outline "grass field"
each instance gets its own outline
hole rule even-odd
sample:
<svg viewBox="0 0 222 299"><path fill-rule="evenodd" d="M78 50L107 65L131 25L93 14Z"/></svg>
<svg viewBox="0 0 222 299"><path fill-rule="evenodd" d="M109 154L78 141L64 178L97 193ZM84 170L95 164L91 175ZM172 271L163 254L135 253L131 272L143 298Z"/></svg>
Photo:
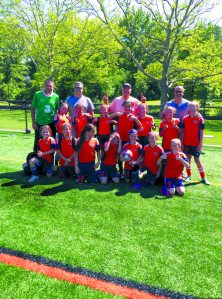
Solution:
<svg viewBox="0 0 222 299"><path fill-rule="evenodd" d="M20 130L25 131L25 112L20 110L10 110L12 111L6 110L0 110L0 127L1 129L16 130ZM207 120L206 122L206 126L204 134L205 136L204 141L204 145L209 145L222 146L222 134L221 130L222 124L222 120ZM30 112L28 112L28 126L31 130L31 127L32 129ZM159 125L160 121L159 119L155 119L156 125Z"/></svg>
<svg viewBox="0 0 222 299"><path fill-rule="evenodd" d="M42 178L35 184L27 184L27 177L21 172L21 165L25 160L26 154L32 150L33 134L29 134L0 131L1 148L0 159L1 205L0 246L26 252L88 269L185 294L189 294L201 298L222 298L222 286L221 282L222 264L221 246L222 216L222 185L221 160L222 149L206 147L205 154L200 156L205 165L208 178L212 183L209 187L201 184L196 170L194 166L193 180L187 186L184 198L176 197L168 199L161 195L159 186L148 188L142 187L138 193L133 193L128 185L124 183L117 185L110 183L106 186L96 185L86 185L80 186L72 179L61 180L56 176L50 179ZM93 290L88 288L49 278L42 275L0 263L0 273L1 277L0 292L2 298L118 298L112 295Z"/></svg>

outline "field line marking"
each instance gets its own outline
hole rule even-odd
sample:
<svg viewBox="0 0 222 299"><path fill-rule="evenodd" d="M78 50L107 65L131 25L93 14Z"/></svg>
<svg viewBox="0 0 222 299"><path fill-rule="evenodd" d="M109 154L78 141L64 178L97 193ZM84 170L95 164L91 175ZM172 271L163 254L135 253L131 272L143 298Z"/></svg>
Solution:
<svg viewBox="0 0 222 299"><path fill-rule="evenodd" d="M168 298L177 299L195 299L194 297L187 295L180 294L175 292L146 285L116 277L78 267L74 267L63 263L36 256L30 255L23 252L13 250L2 247L0 247L0 262L6 264L42 274L55 279L64 280L74 284L82 285L111 294L131 299L164 299Z"/></svg>

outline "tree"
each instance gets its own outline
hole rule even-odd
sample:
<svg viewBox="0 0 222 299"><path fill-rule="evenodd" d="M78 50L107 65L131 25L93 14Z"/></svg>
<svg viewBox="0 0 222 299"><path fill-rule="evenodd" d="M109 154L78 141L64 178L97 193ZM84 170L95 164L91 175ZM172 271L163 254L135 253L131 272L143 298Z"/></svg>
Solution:
<svg viewBox="0 0 222 299"><path fill-rule="evenodd" d="M27 74L27 67L25 61L24 48L24 44L21 42L24 31L16 25L18 24L12 21L1 19L0 22L0 79L1 83L0 88L1 99L9 99L16 98L19 93L21 89L25 88L25 78Z"/></svg>
<svg viewBox="0 0 222 299"><path fill-rule="evenodd" d="M6 2L4 9L4 13L7 20L12 20L23 32L20 42L23 46L24 54L26 57L26 63L31 73L32 85L40 88L47 77L52 77L56 80L57 89L61 94L61 98L65 98L70 89L73 89L73 81L82 79L87 85L88 90L94 97L97 90L100 93L107 91L112 93L116 85L124 75L123 71L118 68L118 51L120 47L106 27L95 19L90 19L88 15L80 16L78 14L81 1L73 0L63 0L59 1L51 0L35 0L31 1L27 0L23 0L19 2L12 0Z"/></svg>
<svg viewBox="0 0 222 299"><path fill-rule="evenodd" d="M180 56L178 55L181 43L196 32L194 29L201 15L208 12L213 8L213 3L205 0L190 0L186 1L172 0L158 1L146 0L126 1L116 0L114 5L110 7L105 0L86 1L88 6L88 10L107 26L124 50L133 61L141 73L149 80L156 82L160 85L161 95L161 104L163 105L168 99L168 95L169 87L176 82L181 76L180 69L177 67ZM144 16L140 26L135 26L135 11L140 8ZM125 20L125 27L120 31L115 21L117 15L121 15ZM138 51L139 46L144 55L140 55ZM134 45L133 47L129 45L129 40ZM141 26L147 20L145 27ZM211 53L212 58L216 53ZM189 68L189 64L185 67Z"/></svg>

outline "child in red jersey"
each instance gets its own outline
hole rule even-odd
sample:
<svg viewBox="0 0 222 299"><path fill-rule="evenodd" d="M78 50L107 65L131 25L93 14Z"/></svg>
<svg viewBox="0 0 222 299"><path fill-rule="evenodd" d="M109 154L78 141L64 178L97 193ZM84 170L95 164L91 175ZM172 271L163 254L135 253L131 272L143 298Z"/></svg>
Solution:
<svg viewBox="0 0 222 299"><path fill-rule="evenodd" d="M100 175L99 177L101 184L106 184L109 176L111 177L113 182L115 183L119 183L119 177L116 166L118 159L118 157L121 151L122 145L119 134L117 132L113 132L115 133L112 133L108 141L105 143L104 148L104 153L103 153L101 161L102 161L100 168Z"/></svg>
<svg viewBox="0 0 222 299"><path fill-rule="evenodd" d="M175 108L171 107L167 107L165 110L165 119L162 120L159 126L159 135L164 138L163 139L162 142L162 146L165 152L170 151L171 149L171 140L177 138L179 138L180 131L179 124L179 119L173 117L176 111Z"/></svg>
<svg viewBox="0 0 222 299"><path fill-rule="evenodd" d="M146 184L147 186L154 185L159 171L159 166L158 168L157 162L159 158L164 152L162 147L157 144L158 137L157 133L153 132L149 132L148 135L148 140L149 144L144 147L144 162L145 170L147 170L146 180Z"/></svg>
<svg viewBox="0 0 222 299"><path fill-rule="evenodd" d="M142 161L143 159L141 155L142 155L142 145L137 142L138 135L136 129L131 129L128 134L129 138L129 142L123 145L123 151L126 150L130 150L132 153L132 159L129 161L125 161L124 168L124 177L127 183L131 181L134 182L133 190L134 189L135 190L141 187L139 180L139 165Z"/></svg>
<svg viewBox="0 0 222 299"><path fill-rule="evenodd" d="M124 113L122 113L118 112L110 115L110 117L117 117L117 131L120 136L120 137L122 144L123 145L128 142L128 137L129 139L128 132L131 130L135 127L141 128L141 124L140 122L137 118L132 112L133 104L131 101L127 100L125 101L124 101L122 105L124 108ZM119 163L119 172L120 176L122 176L123 168L122 162L120 160Z"/></svg>
<svg viewBox="0 0 222 299"><path fill-rule="evenodd" d="M109 105L102 104L100 108L100 117L96 118L94 118L93 123L94 124L95 124L97 128L97 135L99 142L101 150L103 151L105 142L107 142L109 139L112 128L112 124L116 124L116 121L112 120L109 116L108 118L108 113Z"/></svg>
<svg viewBox="0 0 222 299"><path fill-rule="evenodd" d="M88 113L84 113L84 107L80 104L77 103L75 107L76 115L73 120L73 130L74 128L73 135L77 138L79 138L83 129L87 124L92 122L93 118L93 116L92 115Z"/></svg>
<svg viewBox="0 0 222 299"><path fill-rule="evenodd" d="M202 148L203 135L204 125L204 121L203 117L199 113L199 103L194 101L189 103L188 110L189 114L183 118L182 122L180 125L182 129L182 134L181 138L183 146L184 151L188 158L190 164L191 166L191 159L194 155L194 160L196 164L201 178L203 183L207 185L210 185L209 181L206 178L204 169L202 164L200 160L200 152ZM185 181L191 181L191 170L190 166L187 170L187 177Z"/></svg>
<svg viewBox="0 0 222 299"><path fill-rule="evenodd" d="M185 192L185 190L182 177L181 176L184 166L188 169L189 165L188 159L185 154L181 151L181 141L178 139L172 139L171 144L171 151L163 154L164 155L161 155L157 162L158 165L160 165L162 161L162 160L166 160L166 164L164 172L165 190L167 195L172 196L176 193L177 191L178 195L183 196Z"/></svg>
<svg viewBox="0 0 222 299"><path fill-rule="evenodd" d="M53 173L53 158L56 146L55 141L53 137L51 137L52 133L51 128L47 125L43 125L45 126L40 127L40 133L42 137L38 142L38 144L37 157L33 157L29 162L30 168L32 175L30 179L27 181L32 182L33 182L39 178L37 170L37 167L43 164L44 166L44 170L46 171L46 175L47 177L51 177Z"/></svg>
<svg viewBox="0 0 222 299"><path fill-rule="evenodd" d="M73 172L74 174L74 149L76 141L74 137L72 137L71 129L71 125L66 123L62 125L62 130L63 134L59 137L58 144L58 149L59 163L61 167L61 171L59 175L60 177L64 177L65 173L69 178Z"/></svg>
<svg viewBox="0 0 222 299"><path fill-rule="evenodd" d="M58 134L62 135L62 127L64 123L70 124L71 122L71 118L68 113L68 104L66 102L62 102L59 111L60 112L56 114L54 120L54 124L56 128Z"/></svg>
<svg viewBox="0 0 222 299"><path fill-rule="evenodd" d="M82 131L79 139L75 147L75 171L77 175L78 173L78 179L79 183L84 183L86 176L88 181L88 182L92 183L97 182L95 169L99 166L101 158L99 142L98 141L94 136L94 126L91 124L87 124ZM95 164L95 153L97 153L97 161Z"/></svg>
<svg viewBox="0 0 222 299"><path fill-rule="evenodd" d="M141 124L141 128L138 131L139 142L143 147L148 144L148 134L151 130L155 130L156 128L153 117L147 114L148 110L148 106L145 104L143 103L139 105L138 110L138 120L139 120Z"/></svg>
<svg viewBox="0 0 222 299"><path fill-rule="evenodd" d="M57 133L56 136L56 140L58 144L59 136L62 136L62 127L64 123L70 124L71 122L71 118L68 113L68 105L66 102L62 102L58 113L55 116L54 121L54 125L56 129ZM57 152L56 154L55 159L55 165L57 169L59 157Z"/></svg>

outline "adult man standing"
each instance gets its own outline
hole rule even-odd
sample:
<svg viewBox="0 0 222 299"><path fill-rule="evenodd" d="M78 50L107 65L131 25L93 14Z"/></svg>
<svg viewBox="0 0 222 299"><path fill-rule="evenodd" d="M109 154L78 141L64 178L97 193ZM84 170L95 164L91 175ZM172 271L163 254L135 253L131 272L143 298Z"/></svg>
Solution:
<svg viewBox="0 0 222 299"><path fill-rule="evenodd" d="M131 85L128 83L124 83L122 87L122 95L118 97L115 98L112 102L109 109L111 113L121 112L123 113L124 111L123 102L127 101L131 101L133 104L132 103L133 108L133 112L136 116L138 112L138 107L140 103L137 99L131 96L132 88L131 90Z"/></svg>
<svg viewBox="0 0 222 299"><path fill-rule="evenodd" d="M74 94L66 99L66 101L69 107L69 111L72 119L76 116L76 105L81 106L84 113L88 113L92 115L93 115L94 107L94 106L90 98L89 98L84 95L83 94L83 83L79 81L74 83Z"/></svg>
<svg viewBox="0 0 222 299"><path fill-rule="evenodd" d="M176 109L176 112L174 116L175 118L179 118L181 122L183 118L183 117L188 114L188 108L190 101L187 100L183 98L184 93L184 89L183 86L176 86L174 90L174 97L176 97L172 100L167 102L164 108L164 111L166 107L172 107Z"/></svg>
<svg viewBox="0 0 222 299"><path fill-rule="evenodd" d="M52 134L54 138L56 134L56 130L54 126L54 119L57 109L59 109L60 104L59 97L56 93L53 92L54 88L54 84L52 80L50 79L49 79L45 81L44 85L44 89L35 93L33 99L31 107L32 127L35 131L34 151L36 152L37 150L38 141L41 137L40 138L39 128L44 125L49 125L52 131Z"/></svg>

